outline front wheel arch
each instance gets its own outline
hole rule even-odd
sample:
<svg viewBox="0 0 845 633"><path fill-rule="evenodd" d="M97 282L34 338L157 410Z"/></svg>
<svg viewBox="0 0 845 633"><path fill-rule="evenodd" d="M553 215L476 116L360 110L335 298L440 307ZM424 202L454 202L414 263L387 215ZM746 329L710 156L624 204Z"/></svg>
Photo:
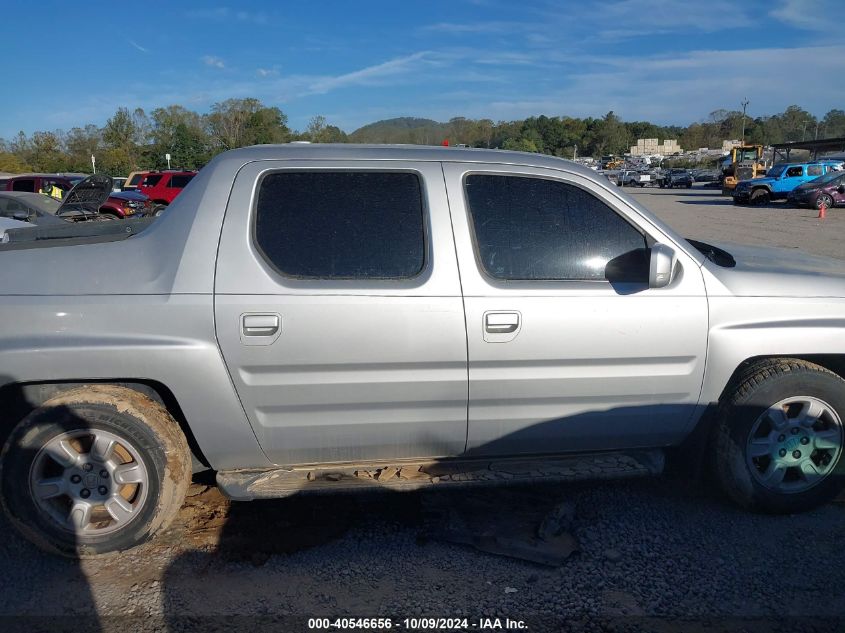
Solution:
<svg viewBox="0 0 845 633"><path fill-rule="evenodd" d="M821 365L795 358L777 358L751 364L729 388L717 414L708 451L714 476L722 489L734 502L748 509L770 513L792 513L811 509L832 499L843 488L843 441L845 413L845 379Z"/></svg>

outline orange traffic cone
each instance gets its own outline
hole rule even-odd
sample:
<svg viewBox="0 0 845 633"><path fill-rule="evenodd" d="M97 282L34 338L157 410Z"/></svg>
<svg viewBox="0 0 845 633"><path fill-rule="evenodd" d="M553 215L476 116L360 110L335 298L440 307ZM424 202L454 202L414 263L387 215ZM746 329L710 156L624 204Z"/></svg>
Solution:
<svg viewBox="0 0 845 633"><path fill-rule="evenodd" d="M822 203L819 208L818 220L819 219L825 219L826 217L826 204Z"/></svg>

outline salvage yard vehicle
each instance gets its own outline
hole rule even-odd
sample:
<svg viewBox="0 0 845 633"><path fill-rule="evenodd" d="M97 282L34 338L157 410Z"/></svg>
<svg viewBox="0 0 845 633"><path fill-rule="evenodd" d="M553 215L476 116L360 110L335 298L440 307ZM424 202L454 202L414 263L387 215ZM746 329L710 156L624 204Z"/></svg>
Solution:
<svg viewBox="0 0 845 633"><path fill-rule="evenodd" d="M28 174L11 177L7 180L5 189L9 191L17 191L38 193L53 185L66 194L77 184L87 177L85 175L69 174ZM108 196L104 199L99 210L105 219L121 219L129 216L145 214L151 212L151 205L148 197L138 192L130 192L110 191Z"/></svg>
<svg viewBox="0 0 845 633"><path fill-rule="evenodd" d="M796 207L807 206L819 209L823 206L829 208L845 204L845 171L832 171L825 175L803 184L792 190L788 196L788 201Z"/></svg>
<svg viewBox="0 0 845 633"><path fill-rule="evenodd" d="M130 173L122 184L122 190L127 191L137 190L138 187L149 172L145 171L135 171Z"/></svg>
<svg viewBox="0 0 845 633"><path fill-rule="evenodd" d="M166 170L159 172L154 171L148 172L138 187L139 191L149 197L153 204L162 207L169 205L198 172L181 170Z"/></svg>
<svg viewBox="0 0 845 633"><path fill-rule="evenodd" d="M624 170L619 173L617 183L620 186L627 186L625 185L644 187L653 184L657 181L653 174L646 172L631 170Z"/></svg>
<svg viewBox="0 0 845 633"><path fill-rule="evenodd" d="M731 149L729 161L722 171L723 178L722 189L722 195L731 195L737 184L742 181L749 180L763 176L767 170L763 156L763 145L740 145Z"/></svg>
<svg viewBox="0 0 845 633"><path fill-rule="evenodd" d="M807 163L786 163L778 164L771 168L764 177L741 181L736 186L732 194L734 204L764 205L772 201L781 199L785 200L794 189L803 183L813 180L834 170L838 167L838 163L827 161L820 161Z"/></svg>
<svg viewBox="0 0 845 633"><path fill-rule="evenodd" d="M237 149L214 157L159 219L72 226L59 234L14 229L0 252L0 396L7 439L0 455L0 500L11 522L24 536L48 551L80 557L133 547L167 527L181 505L193 470L211 468L221 491L236 500L355 490L397 491L475 483L557 481L659 473L668 453L703 455L728 498L750 510L792 514L824 504L840 491L845 405L845 263L790 251L742 246L724 248L684 239L604 177L570 161L541 155L455 148L294 144Z"/></svg>
<svg viewBox="0 0 845 633"><path fill-rule="evenodd" d="M52 224L65 225L67 220L57 217L57 213L63 204L51 197L40 194L26 192L0 191L0 217L8 218L39 225Z"/></svg>
<svg viewBox="0 0 845 633"><path fill-rule="evenodd" d="M684 169L670 169L664 174L660 180L660 188L671 188L680 187L691 188L693 184L693 178L690 172Z"/></svg>
<svg viewBox="0 0 845 633"><path fill-rule="evenodd" d="M69 223L108 219L99 211L111 193L112 179L102 175L94 175L78 180L75 184L65 195L61 202L47 195L21 191L0 191L0 215L40 226L65 226Z"/></svg>

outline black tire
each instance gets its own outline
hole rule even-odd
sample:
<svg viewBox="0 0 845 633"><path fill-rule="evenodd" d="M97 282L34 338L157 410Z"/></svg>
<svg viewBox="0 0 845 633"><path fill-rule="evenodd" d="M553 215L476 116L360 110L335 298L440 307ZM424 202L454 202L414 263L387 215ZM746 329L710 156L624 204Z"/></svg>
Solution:
<svg viewBox="0 0 845 633"><path fill-rule="evenodd" d="M690 189L693 186L692 183L688 183L687 185L686 183L686 188Z"/></svg>
<svg viewBox="0 0 845 633"><path fill-rule="evenodd" d="M834 206L834 202L831 196L823 193L817 196L815 204L815 209L820 209L823 203L828 210Z"/></svg>
<svg viewBox="0 0 845 633"><path fill-rule="evenodd" d="M770 194L768 190L763 188L758 188L751 192L749 201L751 205L756 206L761 206L769 204L771 200Z"/></svg>
<svg viewBox="0 0 845 633"><path fill-rule="evenodd" d="M749 510L779 514L803 512L819 506L833 499L845 485L845 462L842 449L825 477L808 489L798 492L775 491L761 484L752 472L747 453L750 436L758 419L773 405L786 398L797 396L808 396L824 401L836 412L841 420L845 420L845 380L821 366L797 359L784 358L765 361L751 367L738 379L734 390L721 405L710 447L714 474L723 491L736 503Z"/></svg>
<svg viewBox="0 0 845 633"><path fill-rule="evenodd" d="M92 385L69 390L48 401L25 417L12 431L0 455L0 502L7 516L23 536L45 551L71 557L87 557L128 549L145 541L169 525L181 507L191 476L191 454L181 429L163 406L137 391L110 385ZM144 500L126 524L107 534L78 534L63 526L36 503L30 482L36 459L48 442L65 433L73 434L86 431L110 433L133 448L146 471Z"/></svg>

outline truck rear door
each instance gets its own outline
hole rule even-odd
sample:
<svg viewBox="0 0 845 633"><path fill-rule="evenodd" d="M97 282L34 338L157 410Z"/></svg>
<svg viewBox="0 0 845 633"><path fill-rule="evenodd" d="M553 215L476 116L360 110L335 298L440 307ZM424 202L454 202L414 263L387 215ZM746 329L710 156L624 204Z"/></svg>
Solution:
<svg viewBox="0 0 845 633"><path fill-rule="evenodd" d="M215 293L216 333L226 364L261 446L273 463L286 464L370 461L384 459L451 456L464 451L467 427L467 351L463 304L444 182L439 163L390 162L344 161L260 161L245 166L236 178L224 221L216 270Z"/></svg>

